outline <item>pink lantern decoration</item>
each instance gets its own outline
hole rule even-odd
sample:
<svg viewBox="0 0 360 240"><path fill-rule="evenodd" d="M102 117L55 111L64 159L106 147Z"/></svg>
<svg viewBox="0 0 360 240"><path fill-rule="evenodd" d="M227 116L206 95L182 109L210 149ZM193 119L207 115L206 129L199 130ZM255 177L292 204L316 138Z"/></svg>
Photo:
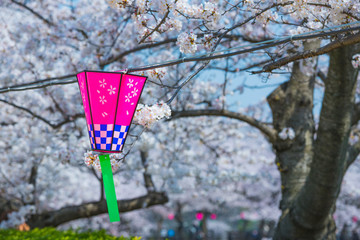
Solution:
<svg viewBox="0 0 360 240"><path fill-rule="evenodd" d="M127 74L119 72L84 71L77 75L81 95L90 139L90 145L92 150L105 153L99 155L100 164L103 177L104 188L108 210L110 222L115 222L120 221L119 212L117 202L109 153L114 152L121 152L124 146L127 135L141 94L147 77Z"/></svg>
<svg viewBox="0 0 360 240"><path fill-rule="evenodd" d="M215 220L216 220L217 216L217 215L213 213L210 215L210 219Z"/></svg>
<svg viewBox="0 0 360 240"><path fill-rule="evenodd" d="M356 223L358 220L359 219L355 216L353 216L352 219L353 223Z"/></svg>
<svg viewBox="0 0 360 240"><path fill-rule="evenodd" d="M170 213L169 215L168 213L168 218L169 220L173 220L175 216L173 215L175 214Z"/></svg>
<svg viewBox="0 0 360 240"><path fill-rule="evenodd" d="M199 213L196 213L196 219L198 220L202 220L204 216L205 215L201 212L197 212Z"/></svg>
<svg viewBox="0 0 360 240"><path fill-rule="evenodd" d="M108 72L87 71L77 74L78 81L82 98L89 135L91 148L95 151L106 152L121 152L123 148L139 99L147 77L120 73L121 72Z"/></svg>

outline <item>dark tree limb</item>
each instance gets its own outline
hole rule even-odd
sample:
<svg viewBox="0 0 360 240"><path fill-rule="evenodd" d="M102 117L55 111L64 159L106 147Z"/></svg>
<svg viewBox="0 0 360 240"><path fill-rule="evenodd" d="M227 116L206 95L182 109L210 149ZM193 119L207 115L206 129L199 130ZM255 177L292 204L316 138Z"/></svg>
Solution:
<svg viewBox="0 0 360 240"><path fill-rule="evenodd" d="M175 60L164 63L162 63L134 68L129 68L128 73L153 69L164 67L172 66L188 62L194 62L207 61L216 59L225 58L264 49L284 44L292 41L312 39L320 38L328 36L332 36L352 31L359 30L360 27L352 27L354 28L342 29L333 31L314 34L310 35L289 37L275 42L264 44L251 48L247 49L243 49L236 51L222 54L218 53L217 54L211 53L198 57L189 57ZM64 76L49 78L32 82L29 83L0 88L0 94L8 92L19 91L42 88L55 85L62 85L71 84L77 82L75 78L76 74L71 74ZM263 70L258 72L264 72Z"/></svg>
<svg viewBox="0 0 360 240"><path fill-rule="evenodd" d="M105 194L103 180L102 175L99 177L96 170L95 171L94 167L92 167L90 168L93 175L99 182L100 186L100 201L104 199L105 198Z"/></svg>
<svg viewBox="0 0 360 240"><path fill-rule="evenodd" d="M0 222L5 221L3 220L8 220L8 214L14 211L18 211L20 207L24 205L24 203L20 200L22 199L13 198L10 200L4 198L0 196Z"/></svg>
<svg viewBox="0 0 360 240"><path fill-rule="evenodd" d="M163 25L168 17L169 13L170 15L169 5L168 7L168 11L167 11L162 19L158 25L149 33L144 36L143 37L139 42L139 44L143 43L147 38L155 32L159 31L160 26Z"/></svg>
<svg viewBox="0 0 360 240"><path fill-rule="evenodd" d="M172 114L172 119L187 117L211 116L218 116L225 117L238 120L245 122L261 131L264 135L268 137L271 143L274 143L276 139L276 131L272 128L261 122L249 116L239 113L233 112L226 110L206 109L202 109L204 110L193 110L177 111L173 111Z"/></svg>
<svg viewBox="0 0 360 240"><path fill-rule="evenodd" d="M31 169L30 176L28 182L33 185L33 191L32 189L33 198L31 202L28 203L31 204L35 204L36 200L36 196L37 180L38 170L39 164L35 162Z"/></svg>
<svg viewBox="0 0 360 240"><path fill-rule="evenodd" d="M33 117L40 120L48 125L52 128L55 129L59 128L65 124L66 124L73 121L78 118L84 117L84 115L83 113L79 113L72 116L68 116L67 118L60 122L56 123L52 123L52 122L37 114L26 108L15 104L8 101L4 99L0 99L0 101L25 112L29 114Z"/></svg>
<svg viewBox="0 0 360 240"><path fill-rule="evenodd" d="M149 49L164 45L170 43L175 43L177 39L175 38L172 38L162 41L150 44L144 44L126 51L122 52L119 54L107 60L100 63L100 67L102 68L114 62L119 60L128 55L132 53L146 49Z"/></svg>
<svg viewBox="0 0 360 240"><path fill-rule="evenodd" d="M272 62L272 60L270 59L255 63L254 63L242 68L236 68L230 69L232 68L227 68L215 66L211 66L207 67L208 70L212 70L213 69L217 70L230 72L233 73L237 73L243 71L249 70L249 69L261 66L268 63Z"/></svg>
<svg viewBox="0 0 360 240"><path fill-rule="evenodd" d="M104 68L105 66L117 61L121 60L124 57L132 53L134 53L142 50L149 49L161 46L167 44L172 44L176 43L177 39L178 38L171 38L161 41L149 44L145 44L141 45L138 46L120 53L100 63L100 68ZM224 38L233 40L240 39L241 39L248 42L255 43L259 42L258 40L249 38L249 37L241 35L231 34L227 34L222 37ZM263 38L265 39L261 39L261 41L271 40L267 38ZM199 34L196 36L200 37L204 35L205 34ZM218 36L220 34L214 34L214 36Z"/></svg>
<svg viewBox="0 0 360 240"><path fill-rule="evenodd" d="M224 36L228 33L235 29L240 27L249 22L255 19L262 14L267 11L273 8L279 7L281 6L285 6L289 5L293 3L292 1L287 1L289 2L281 3L275 3L263 9L254 15L248 18L241 22L236 24L230 28L228 29L223 33L222 34L215 45L218 45L223 37Z"/></svg>
<svg viewBox="0 0 360 240"><path fill-rule="evenodd" d="M320 70L317 72L317 75L321 80L324 84L326 80L326 76L327 77L325 73Z"/></svg>
<svg viewBox="0 0 360 240"><path fill-rule="evenodd" d="M24 4L15 0L12 0L10 1L17 5L25 9L34 15L38 18L40 19L48 25L51 26L55 25L54 24L37 12Z"/></svg>
<svg viewBox="0 0 360 240"><path fill-rule="evenodd" d="M335 49L346 46L353 45L357 43L360 43L360 33L350 35L334 41L324 46L314 50L310 50L295 54L292 55L287 57L282 58L272 63L265 65L262 70L258 71L254 71L251 73L256 74L266 72L270 72L275 69L277 69L289 63L293 62L297 60L309 58L321 55L329 52Z"/></svg>
<svg viewBox="0 0 360 240"><path fill-rule="evenodd" d="M145 184L145 186L148 192L153 192L157 189L155 189L155 185L152 179L151 174L149 174L147 170L148 168L148 152L146 151L142 151L142 150L140 151L141 161L143 166L145 171L144 171L143 175Z"/></svg>
<svg viewBox="0 0 360 240"><path fill-rule="evenodd" d="M49 226L55 227L59 225L70 221L79 219L83 218L87 218L102 214L107 213L107 209L106 200L102 200L98 202L92 202L79 205L75 206L64 207L58 210L33 215L27 220L27 224L32 228L41 228ZM150 207L154 205L164 204L168 202L168 198L166 194L157 192L151 192L146 195L132 199L122 200L117 201L120 213L126 212L134 210L139 209Z"/></svg>

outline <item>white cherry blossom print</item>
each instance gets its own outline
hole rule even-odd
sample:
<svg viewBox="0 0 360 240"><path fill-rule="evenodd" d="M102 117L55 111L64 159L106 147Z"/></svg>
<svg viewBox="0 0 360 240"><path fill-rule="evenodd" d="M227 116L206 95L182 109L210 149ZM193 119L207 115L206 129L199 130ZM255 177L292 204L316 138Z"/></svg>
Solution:
<svg viewBox="0 0 360 240"><path fill-rule="evenodd" d="M133 95L133 97L137 96L138 90L137 88L134 88L132 92L131 90L131 94Z"/></svg>
<svg viewBox="0 0 360 240"><path fill-rule="evenodd" d="M99 99L100 103L104 104L108 101L105 99L105 96L101 96L99 97L100 101Z"/></svg>
<svg viewBox="0 0 360 240"><path fill-rule="evenodd" d="M127 84L128 87L131 88L134 86L133 82L135 81L131 79L129 79L129 82Z"/></svg>
<svg viewBox="0 0 360 240"><path fill-rule="evenodd" d="M130 100L132 97L130 93L127 93L129 94L125 96L125 102L129 102L132 100Z"/></svg>
<svg viewBox="0 0 360 240"><path fill-rule="evenodd" d="M107 84L105 79L99 81L100 85L100 87L105 88L105 87Z"/></svg>
<svg viewBox="0 0 360 240"><path fill-rule="evenodd" d="M114 86L113 88L111 84L110 87L108 90L110 95L115 94L115 92L116 88Z"/></svg>

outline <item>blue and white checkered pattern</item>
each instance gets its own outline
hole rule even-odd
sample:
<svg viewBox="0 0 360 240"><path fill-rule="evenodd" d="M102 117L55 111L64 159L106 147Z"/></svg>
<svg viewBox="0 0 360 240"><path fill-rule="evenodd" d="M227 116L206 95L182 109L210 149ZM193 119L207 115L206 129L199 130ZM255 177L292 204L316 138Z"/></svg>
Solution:
<svg viewBox="0 0 360 240"><path fill-rule="evenodd" d="M88 124L89 134L89 136L92 150L93 149L95 149L95 142L93 134L93 129L92 124Z"/></svg>
<svg viewBox="0 0 360 240"><path fill-rule="evenodd" d="M96 149L101 150L110 150L111 148L111 141L113 130L113 124L94 124L95 135Z"/></svg>
<svg viewBox="0 0 360 240"><path fill-rule="evenodd" d="M127 134L129 127L130 126L116 125L115 124L114 130L114 134L112 143L112 147L111 150L116 151L121 151Z"/></svg>
<svg viewBox="0 0 360 240"><path fill-rule="evenodd" d="M108 124L88 124L89 134L91 146L92 150L104 150L121 151L123 147L127 133L129 129L129 126L118 125ZM112 134L114 130L114 135Z"/></svg>

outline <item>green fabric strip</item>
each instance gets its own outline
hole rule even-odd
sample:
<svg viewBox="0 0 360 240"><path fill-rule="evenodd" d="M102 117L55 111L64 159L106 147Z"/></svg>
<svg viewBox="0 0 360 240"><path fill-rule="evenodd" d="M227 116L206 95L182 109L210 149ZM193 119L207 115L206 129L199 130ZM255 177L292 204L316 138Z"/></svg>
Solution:
<svg viewBox="0 0 360 240"><path fill-rule="evenodd" d="M110 221L111 222L116 222L120 221L119 211L118 208L117 201L114 184L112 171L109 154L104 154L106 155L99 155L101 169L103 177L103 181L107 204Z"/></svg>

